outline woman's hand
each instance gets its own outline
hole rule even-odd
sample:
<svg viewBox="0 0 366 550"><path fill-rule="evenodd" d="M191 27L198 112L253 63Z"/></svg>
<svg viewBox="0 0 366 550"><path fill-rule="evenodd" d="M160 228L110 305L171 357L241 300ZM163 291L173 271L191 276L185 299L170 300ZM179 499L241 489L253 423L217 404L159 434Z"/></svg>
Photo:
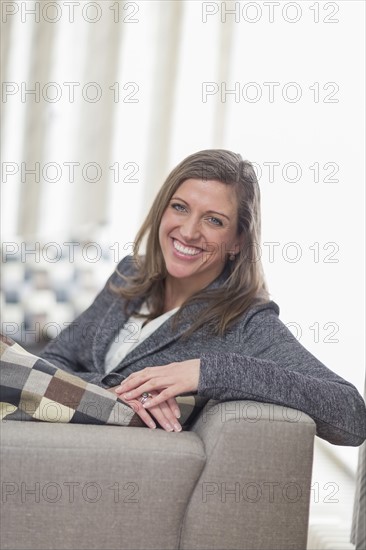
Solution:
<svg viewBox="0 0 366 550"><path fill-rule="evenodd" d="M128 401L138 398L144 392L151 392L154 390L160 392L153 398L147 400L142 406L150 410L154 407L168 401L172 398L183 393L196 391L198 387L200 367L200 359L192 359L184 361L172 363L163 366L149 367L128 376L114 391Z"/></svg>
<svg viewBox="0 0 366 550"><path fill-rule="evenodd" d="M144 423L152 429L157 427L150 414L154 416L161 426L167 431L180 431L183 429L177 420L180 416L180 411L175 399L173 397L167 401L152 407L147 412L139 400L140 399L126 399L120 395L117 397L132 408L134 412L140 416ZM115 393L118 386L108 388L108 391ZM150 392L154 397L158 395L158 392Z"/></svg>

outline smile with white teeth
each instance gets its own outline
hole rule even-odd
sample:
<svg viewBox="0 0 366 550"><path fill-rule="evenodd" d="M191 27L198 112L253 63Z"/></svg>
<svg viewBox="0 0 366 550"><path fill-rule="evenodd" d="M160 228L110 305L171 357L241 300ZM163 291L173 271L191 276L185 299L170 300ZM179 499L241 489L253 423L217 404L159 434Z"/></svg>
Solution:
<svg viewBox="0 0 366 550"><path fill-rule="evenodd" d="M179 242L175 239L173 239L173 244L175 249L179 252L187 255L192 256L199 254L202 250L195 247L188 247L184 246Z"/></svg>

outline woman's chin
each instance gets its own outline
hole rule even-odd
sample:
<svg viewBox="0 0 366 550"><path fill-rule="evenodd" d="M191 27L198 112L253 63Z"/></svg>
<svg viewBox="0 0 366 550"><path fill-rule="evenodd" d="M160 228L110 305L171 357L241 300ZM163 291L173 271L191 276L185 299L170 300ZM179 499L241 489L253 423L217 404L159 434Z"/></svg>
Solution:
<svg viewBox="0 0 366 550"><path fill-rule="evenodd" d="M177 266L167 265L167 270L170 276L177 279L185 279L190 277L194 275L196 270L182 266L182 267Z"/></svg>

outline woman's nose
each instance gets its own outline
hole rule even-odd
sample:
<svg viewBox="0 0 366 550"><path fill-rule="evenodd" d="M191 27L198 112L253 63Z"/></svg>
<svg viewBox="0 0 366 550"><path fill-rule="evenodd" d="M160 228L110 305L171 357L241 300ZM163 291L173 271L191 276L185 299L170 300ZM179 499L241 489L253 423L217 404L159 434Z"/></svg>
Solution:
<svg viewBox="0 0 366 550"><path fill-rule="evenodd" d="M182 238L186 241L187 245L190 241L194 241L197 240L200 236L200 230L199 221L192 218L188 219L186 219L184 223L181 224L180 231Z"/></svg>

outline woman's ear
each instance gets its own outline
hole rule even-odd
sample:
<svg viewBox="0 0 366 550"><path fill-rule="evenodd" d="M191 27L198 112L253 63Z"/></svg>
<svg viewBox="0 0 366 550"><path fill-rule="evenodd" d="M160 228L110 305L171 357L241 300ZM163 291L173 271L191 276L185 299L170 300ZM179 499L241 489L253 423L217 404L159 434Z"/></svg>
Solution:
<svg viewBox="0 0 366 550"><path fill-rule="evenodd" d="M245 235L243 231L237 238L233 248L234 248L233 252L234 254L238 254L240 251L244 249L245 241Z"/></svg>

